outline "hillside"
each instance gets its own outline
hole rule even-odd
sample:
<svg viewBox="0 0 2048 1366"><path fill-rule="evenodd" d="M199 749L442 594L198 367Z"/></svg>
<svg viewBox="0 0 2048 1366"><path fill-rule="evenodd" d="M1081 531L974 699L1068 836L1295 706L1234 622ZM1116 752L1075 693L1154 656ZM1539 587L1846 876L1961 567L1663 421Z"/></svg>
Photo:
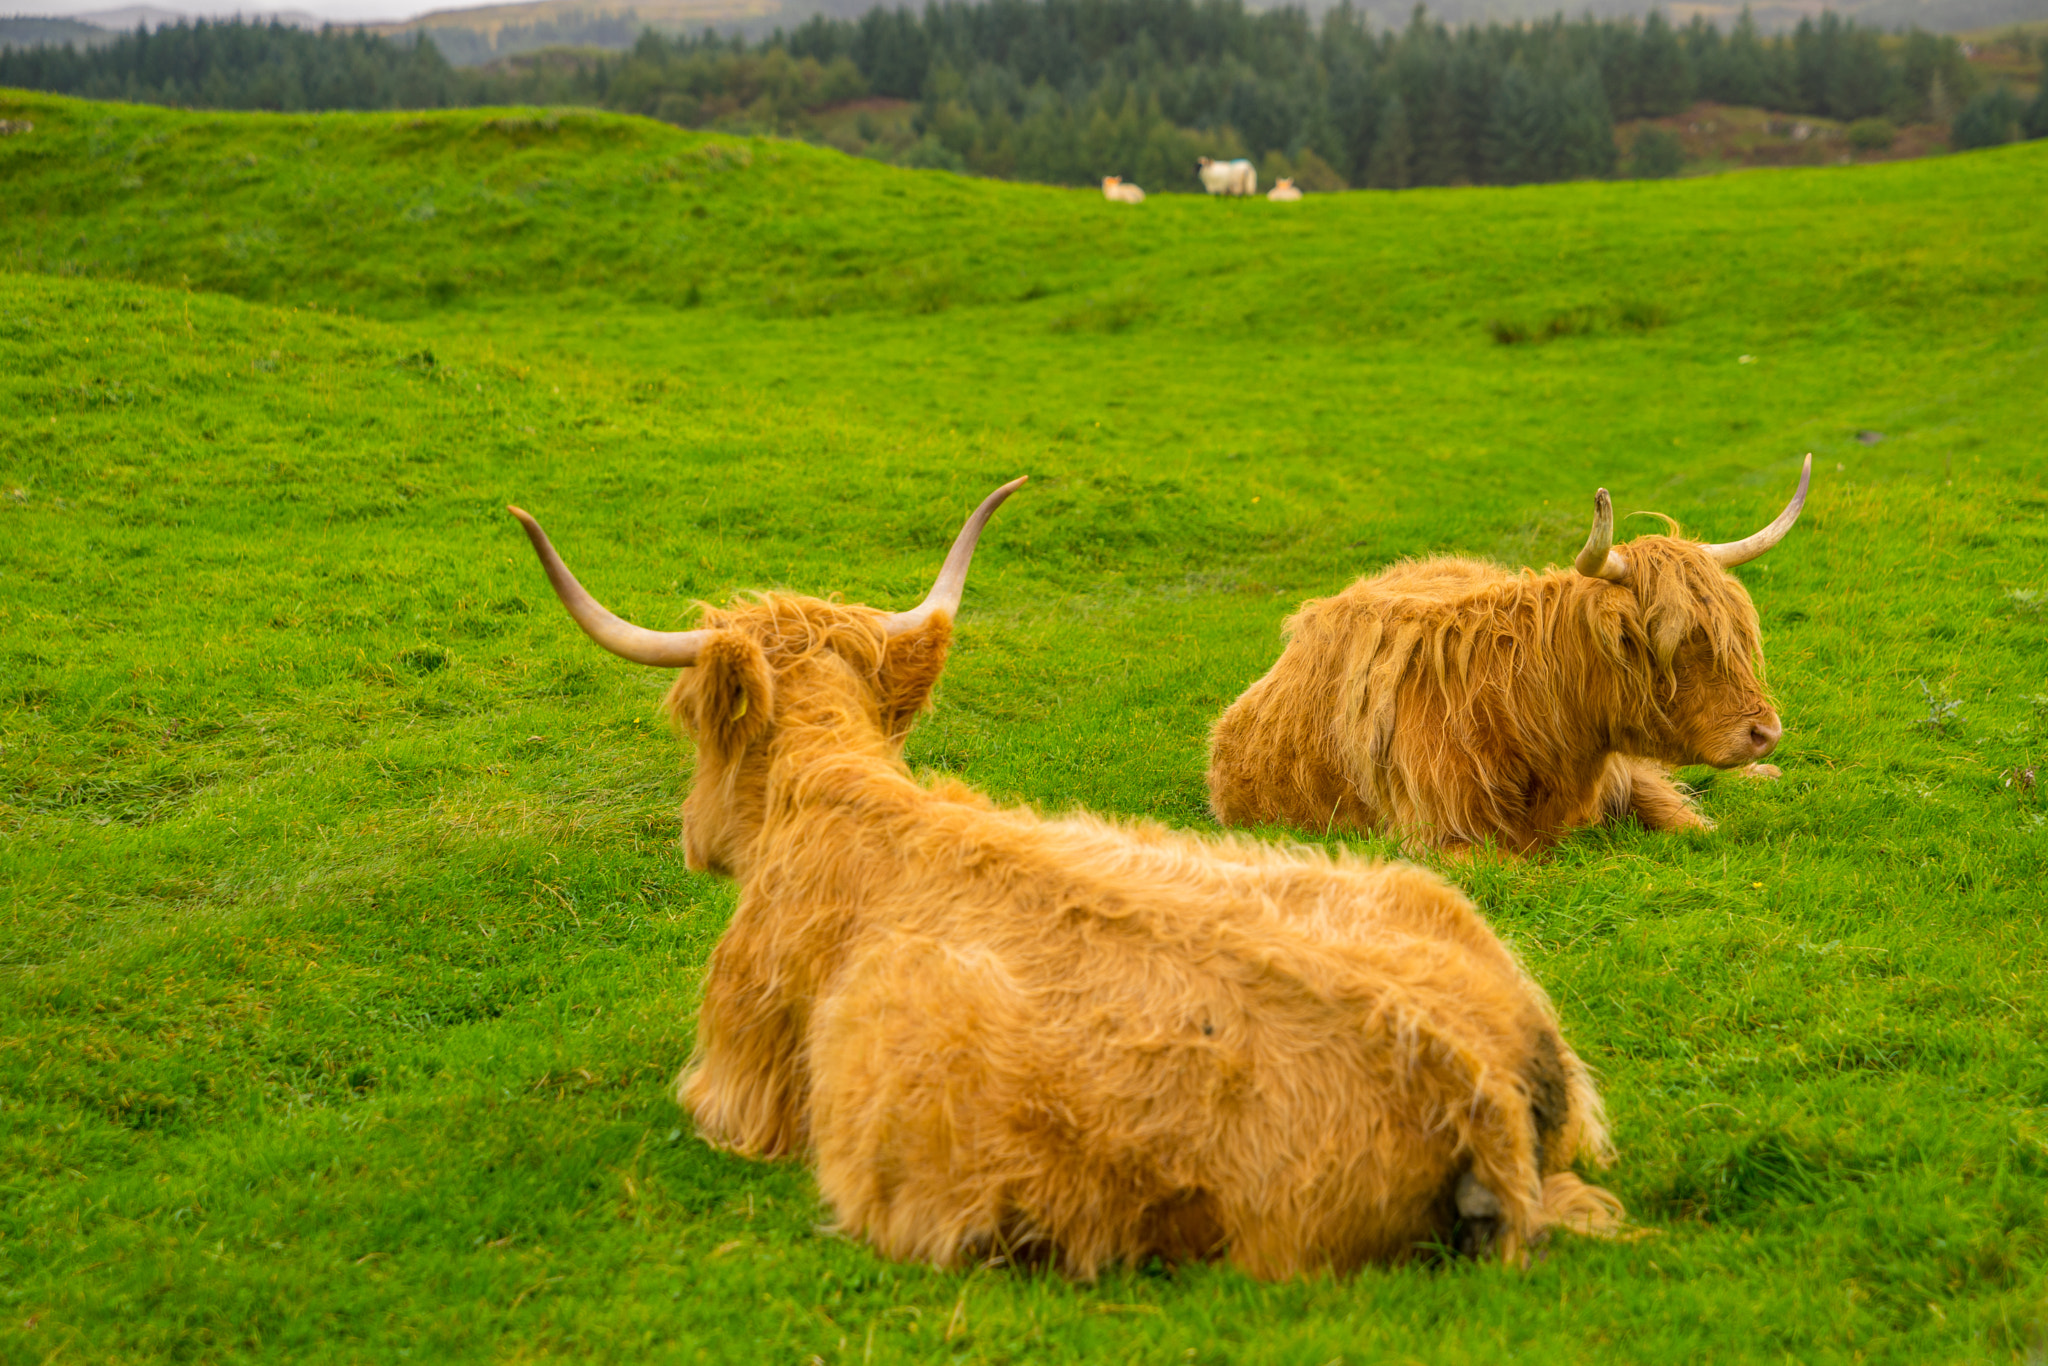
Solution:
<svg viewBox="0 0 2048 1366"><path fill-rule="evenodd" d="M778 9L770 0L639 0L624 6L594 5L587 0L532 0L528 3L437 9L402 22L368 26L379 32L396 33L418 28L462 27L483 34L495 34L505 28L552 23L557 25L615 15L630 17L647 26L668 29L697 29L771 15Z"/></svg>
<svg viewBox="0 0 2048 1366"><path fill-rule="evenodd" d="M587 0L530 0L526 3L433 10L402 21L364 25L371 31L389 36L421 30L433 36L456 63L490 59L482 54L507 55L555 44L588 45L624 50L646 27L665 32L695 32L710 28L760 33L788 16L779 0L639 0L629 4L594 4Z"/></svg>
<svg viewBox="0 0 2048 1366"><path fill-rule="evenodd" d="M982 304L1044 320L1102 288L1136 300L1131 321L1153 330L1230 318L1239 326L1342 343L1361 336L1476 343L1491 316L1578 306L1603 297L1640 298L1685 325L1684 337L1763 338L1857 303L1856 326L1965 335L1987 311L2033 308L2043 284L2025 260L2036 225L2024 202L2040 181L2043 148L1933 161L1866 174L1735 179L1711 192L1718 215L1672 223L1664 210L1705 192L1641 182L1577 184L1558 202L1533 191L1323 195L1297 208L1171 196L1124 214L1093 194L897 170L796 143L689 134L647 121L576 111L529 110L247 119L19 96L0 103L0 116L34 120L34 135L0 142L0 162L20 211L0 224L0 256L15 269L175 283L276 303L315 301L395 318L454 319L518 306L573 319L599 303L642 310L703 309L757 321L871 313L915 316ZM1893 283L1941 281L1945 307L1923 318ZM1247 260L1263 263L1187 289L1195 260ZM1750 297L1759 277L1772 282L1772 309ZM1839 268L1812 268L1820 252Z"/></svg>
<svg viewBox="0 0 2048 1366"><path fill-rule="evenodd" d="M0 48L68 44L84 47L112 41L116 35L108 29L71 19L10 17L0 19Z"/></svg>
<svg viewBox="0 0 2048 1366"><path fill-rule="evenodd" d="M6 1355L30 1360L1291 1361L2025 1361L2048 1275L2048 1016L2040 956L2048 670L2048 399L2037 379L2048 351L2048 142L1920 161L1664 181L1109 206L1097 194L905 171L803 146L546 109L288 117L192 114L0 92L0 179L0 881L10 888L0 960L0 1282ZM667 677L601 656L559 615L502 505L532 508L599 596L652 627L685 624L692 600L774 585L899 606L919 595L961 514L994 482L1029 472L977 559L939 707L913 732L909 758L1009 800L1151 817L1203 831L1202 738L1215 713L1272 661L1291 608L1402 555L1446 550L1542 565L1577 549L1595 485L1712 537L1747 533L1782 502L1802 452L1816 453L1814 500L1791 540L1741 574L1757 602L1787 733L1775 786L1695 772L1713 834L1587 831L1546 862L1451 867L1551 994L1609 1098L1622 1160L1607 1179L1652 1235L1629 1245L1558 1240L1526 1271L1453 1263L1268 1287L1215 1267L1122 1270L1089 1287L1001 1268L954 1275L889 1264L829 1232L806 1173L717 1154L691 1136L666 1086L690 1048L696 978L735 901L730 884L682 868L675 807L689 766L653 710Z"/></svg>
<svg viewBox="0 0 2048 1366"><path fill-rule="evenodd" d="M511 56L558 47L625 51L648 29L666 33L701 33L707 30L761 37L780 24L798 22L812 11L804 8L785 9L780 0L655 0L634 4L593 4L586 0L534 0L530 3L438 10L401 21L363 25L368 31L387 36L424 32L457 66L475 66Z"/></svg>
<svg viewBox="0 0 2048 1366"><path fill-rule="evenodd" d="M1068 186L1096 186L1107 169L1153 191L1196 191L1199 158L1251 155L1266 182L1292 177L1307 192L1654 177L1727 164L1833 164L1977 148L2048 134L2048 97L2029 94L2040 56L2024 34L1978 49L1919 30L1890 37L1829 18L1784 40L1762 40L1745 24L1726 34L1707 24L1582 20L1462 30L1417 20L1395 34L1378 32L1347 8L1310 27L1297 12L1256 14L1237 1L1105 0L1084 11L1050 0L1006 10L953 6L851 23L821 19L753 46L707 33L666 38L613 17L611 39L634 46L626 58L564 46L464 71L432 44L329 28L314 34L276 24L179 25L84 53L65 47L0 52L0 82L55 94L217 110L370 111L541 104L651 116L677 126L755 136L797 137L904 166ZM1170 52L1150 36L1161 24L1179 33Z"/></svg>

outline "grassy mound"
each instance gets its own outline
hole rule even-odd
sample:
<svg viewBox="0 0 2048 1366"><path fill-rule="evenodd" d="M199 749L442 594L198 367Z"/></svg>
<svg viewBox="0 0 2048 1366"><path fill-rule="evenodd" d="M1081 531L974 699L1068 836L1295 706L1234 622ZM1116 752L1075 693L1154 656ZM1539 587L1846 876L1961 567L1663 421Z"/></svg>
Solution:
<svg viewBox="0 0 2048 1366"><path fill-rule="evenodd" d="M895 171L812 150L574 113L228 118L0 95L35 131L0 139L0 661L0 884L10 889L0 1017L0 1343L20 1359L1141 1360L2023 1359L2048 1313L2048 1067L2040 957L2048 660L2043 146L1875 168L1640 184L1111 207L1096 196ZM920 594L959 518L996 481L1030 472L977 560L950 675L910 754L1009 799L1150 815L1200 829L1205 725L1276 653L1284 613L1399 555L1451 549L1540 565L1577 548L1596 482L1716 538L1749 532L1781 503L1804 450L1817 452L1814 501L1788 543L1748 569L1787 726L1784 782L1756 787L1701 773L1712 836L1586 832L1543 864L1454 870L1551 991L1607 1091L1624 1159L1609 1181L1657 1237L1624 1247L1562 1241L1526 1274L1459 1264L1268 1288L1215 1268L1137 1268L1089 1288L998 1270L957 1277L889 1264L828 1233L803 1170L729 1159L698 1144L665 1089L688 1049L696 977L733 893L679 866L677 749L652 713L665 676L598 655L552 604L502 503L533 508L598 595L650 626L682 625L691 601L773 584L899 606Z"/></svg>

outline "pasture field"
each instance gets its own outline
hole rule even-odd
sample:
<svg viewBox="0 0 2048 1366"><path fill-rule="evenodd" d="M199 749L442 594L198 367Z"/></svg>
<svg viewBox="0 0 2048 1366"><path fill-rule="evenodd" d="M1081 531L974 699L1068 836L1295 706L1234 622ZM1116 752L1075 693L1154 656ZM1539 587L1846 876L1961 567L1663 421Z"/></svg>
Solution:
<svg viewBox="0 0 2048 1366"><path fill-rule="evenodd" d="M305 117L192 115L0 92L0 117L36 125L0 144L0 1357L8 1361L1653 1362L2039 1361L2048 1349L2048 1012L2043 971L2048 726L2048 143L1885 166L1661 182L1315 197L1293 206L1157 197L1134 212L1081 193L899 171L796 145L693 135L626 118L540 111ZM970 580L949 675L909 754L1011 801L1106 810L1202 830L1205 727L1276 656L1285 613L1400 555L1452 550L1538 565L1570 558L1599 483L1712 539L1749 533L1780 507L1810 449L1816 491L1787 543L1740 573L1756 599L1787 731L1776 785L1696 774L1715 833L1582 832L1544 862L1451 868L1548 989L1607 1094L1622 1159L1606 1178L1650 1236L1608 1246L1561 1238L1527 1271L1453 1263L1265 1286L1218 1267L1132 1268L1086 1286L992 1267L956 1275L888 1263L829 1231L804 1168L728 1158L697 1142L667 1090L690 1045L697 976L735 893L682 867L676 815L689 760L653 710L667 677L601 655L559 612L503 504L531 508L600 598L650 627L687 623L691 602L774 585L900 607L920 597L960 518L996 482L1034 476L993 522Z"/></svg>

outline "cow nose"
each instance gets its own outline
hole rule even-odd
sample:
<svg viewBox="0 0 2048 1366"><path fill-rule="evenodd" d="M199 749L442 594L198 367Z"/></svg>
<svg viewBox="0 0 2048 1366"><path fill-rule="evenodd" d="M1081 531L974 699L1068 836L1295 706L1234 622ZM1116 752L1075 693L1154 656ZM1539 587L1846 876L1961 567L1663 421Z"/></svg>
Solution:
<svg viewBox="0 0 2048 1366"><path fill-rule="evenodd" d="M1782 736L1782 726L1776 717L1770 717L1752 724L1749 735L1754 756L1760 758L1769 754L1775 749Z"/></svg>

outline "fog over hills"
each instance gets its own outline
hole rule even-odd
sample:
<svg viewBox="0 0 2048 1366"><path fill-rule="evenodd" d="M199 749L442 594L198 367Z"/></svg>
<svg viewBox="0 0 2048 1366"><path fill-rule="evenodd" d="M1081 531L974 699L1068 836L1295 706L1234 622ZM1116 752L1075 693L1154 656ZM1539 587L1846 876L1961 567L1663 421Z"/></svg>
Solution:
<svg viewBox="0 0 2048 1366"><path fill-rule="evenodd" d="M165 5L141 4L112 7L101 0L0 0L0 17L0 23L23 23L33 20L61 20L116 32L129 32L139 27L151 29L184 21L241 18L255 23L275 20L296 27L316 29L329 23L352 23L383 19L404 19L418 9L402 0L313 0L311 6L282 7L256 4L212 3L203 0Z"/></svg>

